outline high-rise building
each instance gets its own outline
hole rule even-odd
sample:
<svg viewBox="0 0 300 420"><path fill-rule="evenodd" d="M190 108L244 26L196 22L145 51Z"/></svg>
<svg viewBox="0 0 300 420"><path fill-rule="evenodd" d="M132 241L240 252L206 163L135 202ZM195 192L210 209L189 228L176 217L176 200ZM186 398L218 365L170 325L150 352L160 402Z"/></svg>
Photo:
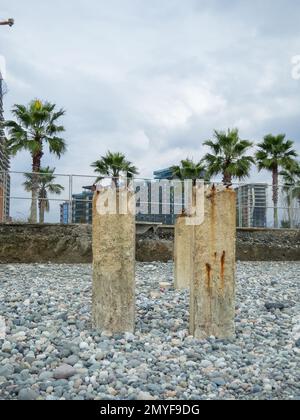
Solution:
<svg viewBox="0 0 300 420"><path fill-rule="evenodd" d="M185 197L183 191L176 193L173 186L160 181L170 181L174 178L170 169L166 169L154 172L155 180L149 180L139 181L135 186L135 190L137 194L136 209L136 219L138 222L157 223L168 225L172 225L176 222L177 214L181 213L185 207ZM237 197L237 227L267 227L267 198L268 184L244 184L235 189ZM72 194L72 209L67 201L60 205L60 221L62 224L75 223L84 223L92 224L92 214L93 186L83 187L83 192L79 194ZM142 187L146 187L144 196L138 194Z"/></svg>
<svg viewBox="0 0 300 420"><path fill-rule="evenodd" d="M65 202L61 204L60 205L60 223L63 224L68 224L69 222L69 202Z"/></svg>
<svg viewBox="0 0 300 420"><path fill-rule="evenodd" d="M172 180L174 178L172 169L171 168L167 168L165 169L154 171L154 175L155 179L160 180L164 180L162 179L168 180Z"/></svg>
<svg viewBox="0 0 300 420"><path fill-rule="evenodd" d="M267 227L267 196L268 184L247 184L236 188L237 200L237 227L255 227L262 228Z"/></svg>
<svg viewBox="0 0 300 420"><path fill-rule="evenodd" d="M92 222L92 203L94 192L90 191L88 186L81 194L72 194L72 223L77 223L75 224L81 223L86 224L84 223L91 224Z"/></svg>
<svg viewBox="0 0 300 420"><path fill-rule="evenodd" d="M5 136L2 124L4 120L3 109L4 82L0 71L0 222L6 222L9 218L9 211L10 185L9 164L9 158L7 153L5 149Z"/></svg>
<svg viewBox="0 0 300 420"><path fill-rule="evenodd" d="M60 205L60 223L63 224L73 223L78 224L92 224L92 204L93 196L92 187L83 187L84 191L79 194L72 194L72 206L71 210L73 215L70 215L70 206L69 202L65 202Z"/></svg>
<svg viewBox="0 0 300 420"><path fill-rule="evenodd" d="M175 196L174 187L170 185L170 188L164 188L163 184L159 184L160 181L170 181L174 178L173 173L171 168L165 168L167 169L158 170L154 172L155 181L146 181L148 189L148 214L143 214L140 212L139 203L137 203L137 213L136 217L137 221L142 222L146 222L159 223L169 225L173 225L176 221L175 206L178 199L182 201L182 210L183 208L183 197L179 198ZM154 199L157 201L157 209L155 213L151 212L151 208L153 204L153 197L154 191L158 197ZM167 208L169 211L165 212Z"/></svg>

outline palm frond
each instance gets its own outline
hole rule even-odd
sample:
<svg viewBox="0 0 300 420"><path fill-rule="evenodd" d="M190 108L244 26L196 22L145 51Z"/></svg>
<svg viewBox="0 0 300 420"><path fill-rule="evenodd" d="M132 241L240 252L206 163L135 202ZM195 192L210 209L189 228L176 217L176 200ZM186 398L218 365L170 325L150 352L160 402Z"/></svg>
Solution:
<svg viewBox="0 0 300 420"><path fill-rule="evenodd" d="M126 159L125 155L119 152L115 153L108 151L106 155L101 157L101 158L90 165L94 168L94 172L100 175L97 179L96 183L106 177L111 177L115 179L121 176L125 176L128 178L132 178L138 174L138 170L131 162Z"/></svg>
<svg viewBox="0 0 300 420"><path fill-rule="evenodd" d="M249 176L251 166L254 162L254 157L245 155L246 153L253 145L252 141L240 139L238 129L229 129L227 131L214 131L214 140L208 140L203 144L211 148L211 152L204 156L203 160L206 164L208 173L211 176L215 176L221 174L223 175L223 179L228 182L230 178L234 178L243 179Z"/></svg>
<svg viewBox="0 0 300 420"><path fill-rule="evenodd" d="M290 140L286 140L286 134L280 134L275 136L271 134L269 134L264 137L263 142L258 144L258 149L255 156L257 164L259 170L265 169L272 172L275 167L280 167L284 169L294 165L298 155L294 147L294 142Z"/></svg>
<svg viewBox="0 0 300 420"><path fill-rule="evenodd" d="M64 127L56 122L65 114L64 110L55 111L56 105L36 99L26 106L17 104L12 108L12 114L15 119L7 121L3 125L7 132L7 149L9 154L14 155L23 150L29 151L33 157L43 152L43 143L48 143L49 147L49 151L59 157L66 151L66 144L64 140L56 135L64 131Z"/></svg>

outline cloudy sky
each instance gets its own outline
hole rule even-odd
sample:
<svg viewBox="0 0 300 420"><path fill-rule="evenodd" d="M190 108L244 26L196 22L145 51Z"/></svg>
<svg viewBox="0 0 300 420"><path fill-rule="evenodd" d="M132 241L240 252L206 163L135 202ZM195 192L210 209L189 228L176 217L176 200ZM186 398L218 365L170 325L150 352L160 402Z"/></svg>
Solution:
<svg viewBox="0 0 300 420"><path fill-rule="evenodd" d="M45 155L44 163L55 167L61 173L92 174L90 163L109 150L122 151L139 167L141 175L149 177L155 169L166 167L188 156L198 160L203 154L202 141L211 137L213 129L240 128L241 137L258 141L266 134L284 132L300 146L300 81L292 78L291 57L300 54L300 2L293 0L183 0L64 0L39 1L35 0L1 0L1 18L12 17L17 21L13 28L0 27L0 53L6 60L6 81L10 91L5 98L6 118L13 103L26 103L36 97L54 102L68 111L64 121L69 152L59 161ZM29 170L31 158L25 153L12 160L12 170ZM257 177L253 171L253 179L262 179L263 175Z"/></svg>

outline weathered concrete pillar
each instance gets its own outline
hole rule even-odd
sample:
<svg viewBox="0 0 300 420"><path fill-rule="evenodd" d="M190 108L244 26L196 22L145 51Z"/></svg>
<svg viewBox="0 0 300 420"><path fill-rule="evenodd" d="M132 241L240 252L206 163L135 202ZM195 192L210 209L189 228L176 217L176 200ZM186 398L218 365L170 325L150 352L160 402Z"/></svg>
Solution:
<svg viewBox="0 0 300 420"><path fill-rule="evenodd" d="M205 193L205 219L203 224L194 227L194 247L193 270L193 279L191 283L190 320L190 326L191 334L200 339L210 336L215 336L221 339L233 337L235 330L234 326L235 308L235 254L236 232L236 196L233 190L222 187L214 188L209 187Z"/></svg>
<svg viewBox="0 0 300 420"><path fill-rule="evenodd" d="M108 331L115 333L134 332L135 324L135 214L124 211L124 206L133 196L125 190L121 190L116 194L111 189L104 189L95 193L93 204L93 284L92 315L94 327L100 331ZM110 201L110 210L105 214L104 204L106 200Z"/></svg>
<svg viewBox="0 0 300 420"><path fill-rule="evenodd" d="M174 284L176 289L181 289L190 288L190 283L192 278L193 262L192 264L193 243L194 231L194 227L186 223L187 219L185 216L182 216L177 218L175 226L175 232L174 255Z"/></svg>

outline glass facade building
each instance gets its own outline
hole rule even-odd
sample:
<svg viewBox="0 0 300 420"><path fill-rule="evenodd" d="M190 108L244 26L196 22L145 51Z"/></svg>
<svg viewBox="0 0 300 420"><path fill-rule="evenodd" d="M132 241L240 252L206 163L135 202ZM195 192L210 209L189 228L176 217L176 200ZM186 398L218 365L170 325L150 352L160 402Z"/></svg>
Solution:
<svg viewBox="0 0 300 420"><path fill-rule="evenodd" d="M10 204L10 176L8 173L10 165L8 154L6 153L5 146L5 135L3 130L0 125L0 223L5 222L9 220ZM4 122L3 109L3 96L4 82L0 71L0 124Z"/></svg>
<svg viewBox="0 0 300 420"><path fill-rule="evenodd" d="M92 224L92 206L93 192L89 191L89 187L86 187L86 190L79 194L72 194L72 208L70 213L70 205L68 201L60 205L60 223L63 224L73 223L78 224Z"/></svg>
<svg viewBox="0 0 300 420"><path fill-rule="evenodd" d="M239 187L235 189L237 196L237 227L250 227L263 228L267 227L267 198L268 184L247 184Z"/></svg>

